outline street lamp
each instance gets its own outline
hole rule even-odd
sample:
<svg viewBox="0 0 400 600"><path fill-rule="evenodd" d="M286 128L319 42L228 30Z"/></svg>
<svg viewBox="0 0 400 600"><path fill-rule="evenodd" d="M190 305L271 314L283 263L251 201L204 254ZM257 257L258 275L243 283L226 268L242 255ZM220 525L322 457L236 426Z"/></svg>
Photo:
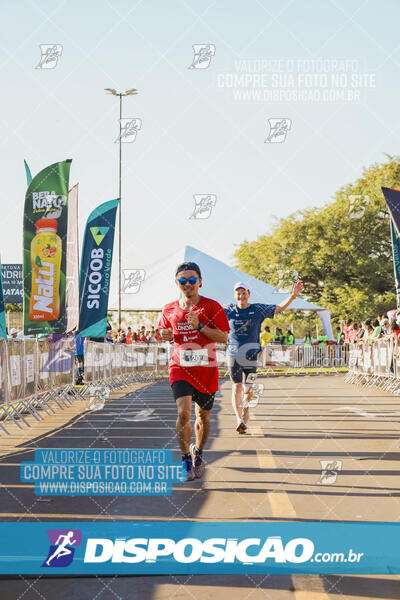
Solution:
<svg viewBox="0 0 400 600"><path fill-rule="evenodd" d="M133 88L119 94L115 89L109 88L105 88L106 92L115 96L119 97L120 101L119 137L119 194L118 192L119 200L119 217L118 221L119 227L119 252L118 256L119 258L118 281L118 328L121 328L121 200L122 202L121 193L121 176L122 154L122 144L121 140L122 128L121 124L122 116L122 97L125 96L135 95L139 92Z"/></svg>

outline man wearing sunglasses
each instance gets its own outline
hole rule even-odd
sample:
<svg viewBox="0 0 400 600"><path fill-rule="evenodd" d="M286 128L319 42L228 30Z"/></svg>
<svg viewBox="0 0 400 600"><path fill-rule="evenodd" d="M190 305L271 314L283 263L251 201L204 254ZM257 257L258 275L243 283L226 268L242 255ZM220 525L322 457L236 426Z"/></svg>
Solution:
<svg viewBox="0 0 400 600"><path fill-rule="evenodd" d="M294 285L292 294L285 300L278 305L270 305L258 303L249 304L250 292L249 287L243 282L236 283L234 287L235 303L224 307L229 323L230 329L229 340L227 348L228 362L232 384L232 405L237 421L236 431L240 434L245 434L249 417L249 404L252 396L254 379L257 372L257 361L261 348L259 341L261 325L264 319L273 318L275 314L283 312L300 293L303 289L303 284L300 280ZM244 385L244 396L242 400L243 383Z"/></svg>
<svg viewBox="0 0 400 600"><path fill-rule="evenodd" d="M178 410L176 432L186 470L186 482L201 477L204 471L203 449L208 437L210 422L210 415L218 385L218 371L215 347L215 342L226 343L228 339L229 325L223 308L217 301L198 295L202 282L200 267L195 262L184 262L177 267L175 277L176 284L181 294L180 299L165 305L158 325L163 341L174 339L174 351L169 367L169 379ZM192 432L190 420L193 399L195 403L196 418L195 427L196 443L189 444Z"/></svg>

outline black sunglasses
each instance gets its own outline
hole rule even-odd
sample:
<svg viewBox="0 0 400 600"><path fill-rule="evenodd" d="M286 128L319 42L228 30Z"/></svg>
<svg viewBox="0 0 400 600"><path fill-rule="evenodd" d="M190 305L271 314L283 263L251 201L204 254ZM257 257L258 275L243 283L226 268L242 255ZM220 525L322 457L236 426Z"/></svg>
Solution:
<svg viewBox="0 0 400 600"><path fill-rule="evenodd" d="M200 277L188 277L190 278L180 277L182 278L177 278L177 280L180 285L184 285L187 283L194 285L199 278L200 280Z"/></svg>

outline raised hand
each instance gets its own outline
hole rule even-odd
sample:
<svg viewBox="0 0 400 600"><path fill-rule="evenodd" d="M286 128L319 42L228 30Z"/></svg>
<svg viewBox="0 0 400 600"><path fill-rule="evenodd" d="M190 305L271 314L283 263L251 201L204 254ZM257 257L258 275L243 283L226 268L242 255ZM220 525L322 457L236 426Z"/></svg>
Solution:
<svg viewBox="0 0 400 600"><path fill-rule="evenodd" d="M298 296L304 289L304 285L302 281L298 281L293 287L293 295Z"/></svg>

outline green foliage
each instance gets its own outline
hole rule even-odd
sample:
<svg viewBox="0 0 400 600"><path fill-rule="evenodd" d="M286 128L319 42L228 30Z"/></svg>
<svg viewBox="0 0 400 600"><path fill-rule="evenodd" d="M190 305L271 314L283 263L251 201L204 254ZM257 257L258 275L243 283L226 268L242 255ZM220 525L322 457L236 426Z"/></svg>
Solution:
<svg viewBox="0 0 400 600"><path fill-rule="evenodd" d="M5 312L22 312L23 310L23 304L21 303L5 303Z"/></svg>
<svg viewBox="0 0 400 600"><path fill-rule="evenodd" d="M298 211L277 222L269 233L252 242L244 241L235 252L238 268L274 286L290 283L294 271L298 271L305 284L305 292L303 296L311 301L331 310L334 322L351 315L357 320L378 314L396 306L391 244L388 214L381 188L382 186L400 189L400 157L389 157L383 164L375 164L364 170L361 178L340 188L332 202L316 208Z"/></svg>
<svg viewBox="0 0 400 600"><path fill-rule="evenodd" d="M321 322L317 315L313 312L295 311L285 311L284 313L278 314L272 319L265 319L262 324L261 329L263 331L265 326L270 326L271 333L275 333L275 328L280 327L285 335L289 329L294 333L295 338L302 339L308 330L314 338L316 335L316 327L318 327L321 332Z"/></svg>

